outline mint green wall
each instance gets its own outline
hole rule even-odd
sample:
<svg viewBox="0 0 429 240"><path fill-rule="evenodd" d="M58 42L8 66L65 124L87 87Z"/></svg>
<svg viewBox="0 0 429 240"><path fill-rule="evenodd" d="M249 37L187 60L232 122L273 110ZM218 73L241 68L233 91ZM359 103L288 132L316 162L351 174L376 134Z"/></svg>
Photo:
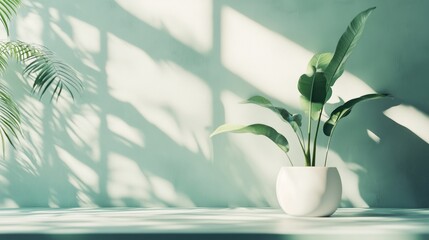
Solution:
<svg viewBox="0 0 429 240"><path fill-rule="evenodd" d="M41 103L28 95L29 87L16 73L17 65L4 76L23 109L24 135L17 150L8 149L5 158L0 161L0 207L48 207L105 206L182 207L205 206L216 207L277 206L274 189L277 170L288 163L281 152L265 139L246 135L222 135L211 140L207 137L214 128L225 121L241 123L261 122L271 124L292 138L291 132L272 114L256 107L237 104L242 100L255 94L264 94L279 104L283 103L293 112L300 111L296 83L313 52L333 51L337 41L349 22L358 12L373 6L377 7L367 24L364 35L346 68L347 72L334 90L333 101L343 101L372 91L387 91L396 97L392 100L383 100L365 103L355 109L349 118L340 124L333 142L329 165L339 167L344 186L343 206L368 207L429 207L428 169L429 135L428 77L426 73L429 57L428 0L331 0L327 1L187 0L180 1L138 0L33 0L26 1L14 23L12 38L46 45L81 73L87 90L72 104L68 98L53 104ZM296 142L291 138L293 162L303 162ZM319 148L320 160L324 153L326 140L322 136Z"/></svg>

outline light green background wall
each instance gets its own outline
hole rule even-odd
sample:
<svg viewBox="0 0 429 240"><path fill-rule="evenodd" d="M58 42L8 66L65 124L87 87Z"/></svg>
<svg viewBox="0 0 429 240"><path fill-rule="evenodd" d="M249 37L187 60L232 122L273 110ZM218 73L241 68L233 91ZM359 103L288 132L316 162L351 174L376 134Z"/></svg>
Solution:
<svg viewBox="0 0 429 240"><path fill-rule="evenodd" d="M266 139L244 135L223 135L211 140L208 135L216 126L224 122L248 123L259 122L271 124L292 138L291 131L269 112L256 107L237 104L242 100L255 94L264 94L279 104L283 103L293 112L299 111L297 80L314 52L333 51L337 41L349 22L358 12L373 6L378 7L369 20L363 37L346 68L347 72L339 81L334 91L333 103L375 91L386 91L394 95L395 99L370 102L360 105L339 127L333 142L329 165L339 167L344 187L343 206L369 207L429 207L429 158L429 111L428 98L429 80L426 73L429 62L429 1L421 0L330 0L326 1L188 0L175 1L145 0L33 0L25 2L14 24L13 38L46 45L81 73L87 90L73 104L66 99L53 104L41 103L27 94L30 88L12 69L4 76L22 107L25 122L24 135L18 150L8 149L5 159L0 161L0 207L40 207L113 206L176 207L209 206L214 207L277 206L274 189L277 170L287 163L282 153ZM303 162L296 141L291 138L291 156L295 162ZM326 138L322 138L319 153L323 155Z"/></svg>

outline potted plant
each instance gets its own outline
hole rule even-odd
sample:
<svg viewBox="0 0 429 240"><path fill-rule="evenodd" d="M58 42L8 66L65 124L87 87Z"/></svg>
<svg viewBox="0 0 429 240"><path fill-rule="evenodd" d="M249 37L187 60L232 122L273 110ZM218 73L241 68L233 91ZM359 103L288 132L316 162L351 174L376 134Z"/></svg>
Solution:
<svg viewBox="0 0 429 240"><path fill-rule="evenodd" d="M73 99L75 94L83 89L81 82L76 73L70 66L57 59L54 53L45 47L16 40L12 40L8 38L5 40L0 40L0 75L7 69L7 64L10 59L16 60L24 65L23 75L33 80L32 91L42 97L46 95L50 95L51 101L58 98L63 92L69 92ZM3 151L6 140L14 147L14 139L18 138L21 128L21 122L19 108L5 85L5 79L0 78L0 139ZM0 21L9 37L9 22L15 14L21 3L21 0L0 0Z"/></svg>
<svg viewBox="0 0 429 240"><path fill-rule="evenodd" d="M374 93L365 95L346 102L331 112L329 119L323 124L323 133L329 137L324 161L322 166L316 165L316 149L321 118L325 105L332 95L332 87L344 71L345 64L361 36L366 22L369 16L376 7L372 7L358 14L352 21L341 37L334 53L319 53L314 55L308 65L308 71L300 77L297 88L301 94L304 111L308 116L308 123L306 137L302 130L302 116L298 114L293 114L283 108L274 105L267 99L261 96L253 96L244 102L258 105L270 109L275 113L285 122L292 127L298 139L305 161L305 167L295 167L288 154L289 144L287 139L273 128L263 124L241 125L223 124L212 133L211 137L221 133L229 132L238 133L251 133L264 136L271 140L285 153L291 167L282 167L277 178L277 198L282 209L290 215L303 216L329 216L334 213L340 203L342 191L340 177L336 168L326 167L330 143L335 129L340 120L349 115L355 105L363 101L385 97L387 94Z"/></svg>

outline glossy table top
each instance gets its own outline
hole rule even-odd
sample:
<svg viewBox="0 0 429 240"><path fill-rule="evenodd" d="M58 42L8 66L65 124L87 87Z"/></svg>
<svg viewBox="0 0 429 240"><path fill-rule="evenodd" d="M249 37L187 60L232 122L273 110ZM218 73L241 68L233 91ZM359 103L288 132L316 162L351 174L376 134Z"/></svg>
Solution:
<svg viewBox="0 0 429 240"><path fill-rule="evenodd" d="M172 208L160 209L128 208L96 208L92 209L79 208L75 209L0 209L0 239L75 239L79 240L84 239L274 239L399 239L429 239L429 209L369 209L347 208L338 209L333 216L325 218L299 218L286 215L279 209L241 208L228 209L208 208L196 208L188 209Z"/></svg>

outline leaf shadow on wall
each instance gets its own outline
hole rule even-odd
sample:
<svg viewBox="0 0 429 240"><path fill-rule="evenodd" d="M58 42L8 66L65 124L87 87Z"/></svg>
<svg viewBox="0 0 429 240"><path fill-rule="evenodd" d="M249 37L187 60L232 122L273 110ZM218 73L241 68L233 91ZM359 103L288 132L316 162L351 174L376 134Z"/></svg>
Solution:
<svg viewBox="0 0 429 240"><path fill-rule="evenodd" d="M8 191L3 200L10 199L19 206L57 206L62 207L85 206L189 206L268 205L264 197L258 194L258 189L253 190L258 184L256 174L246 164L242 157L231 163L218 160L212 162L199 150L195 152L177 143L156 125L146 119L134 105L116 98L110 94L112 90L107 81L109 77L107 72L109 33L144 51L157 62L172 61L202 79L208 79L206 84L215 84L210 87L213 96L217 96L220 87L216 85L217 76L210 75L211 72L222 72L222 76L239 83L234 84L236 89L254 89L239 78L221 67L219 63L212 64L208 69L195 63L212 61L219 53L215 52L205 55L201 55L163 32L148 25L123 10L113 2L103 1L102 5L88 1L60 3L54 1L49 4L50 10L41 2L33 1L24 15L34 13L42 17L44 29L42 37L44 43L82 73L87 89L75 105L66 105L65 110L62 103L55 105L43 104L41 113L36 113L30 110L23 112L27 123L41 123L41 126L28 127L26 143L22 145L23 159L15 161L16 156L12 153L6 164L6 175L9 182ZM97 28L100 33L100 51L96 53L85 52L79 49L71 49L66 40L72 36L74 30L68 21L71 16ZM132 129L137 129L137 135L143 138L144 144L137 144L111 130L110 121L113 117ZM25 90L15 90L17 97L26 111L35 99L28 100ZM111 17L102 13L97 14L100 7L114 9L116 21L112 22ZM163 111L168 113L180 127L180 122L176 111L164 106ZM138 25L141 32L129 32L123 27L124 22L133 26ZM76 56L87 59L89 54L96 67L75 60ZM95 129L98 134L97 138L82 136L82 131L91 131ZM172 47L172 52L166 52L163 48L153 47L161 43ZM51 9L57 9L62 15L57 19L52 19ZM228 171L240 171L241 176L232 176ZM219 108L220 104L215 102L212 107ZM62 32L55 31L55 26L59 26ZM252 197L248 196L247 191L253 192ZM226 149L233 149L225 142ZM31 161L31 168L24 164ZM192 60L183 61L184 56ZM63 32L69 37L64 40ZM205 129L207 137L210 129ZM117 166L111 164L112 158ZM151 79L155 84L158 79ZM217 113L223 112L216 108ZM27 191L31 192L30 198Z"/></svg>

